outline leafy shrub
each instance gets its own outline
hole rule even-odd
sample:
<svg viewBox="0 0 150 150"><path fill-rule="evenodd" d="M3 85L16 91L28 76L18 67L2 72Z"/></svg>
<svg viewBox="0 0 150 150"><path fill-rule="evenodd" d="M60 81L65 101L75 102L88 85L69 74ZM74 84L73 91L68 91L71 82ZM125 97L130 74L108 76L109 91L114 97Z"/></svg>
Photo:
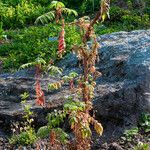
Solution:
<svg viewBox="0 0 150 150"><path fill-rule="evenodd" d="M15 6L20 3L23 2L28 1L26 0L1 0L2 2L7 4L10 5ZM37 4L41 4L42 6L47 5L50 3L50 0L30 0L30 3Z"/></svg>
<svg viewBox="0 0 150 150"><path fill-rule="evenodd" d="M127 30L131 31L131 30L143 28L145 27L146 28L149 26L150 27L149 23L149 19L147 15L144 15L143 17L135 15L124 15L123 17L122 15L121 21L123 22L123 26L127 28Z"/></svg>
<svg viewBox="0 0 150 150"><path fill-rule="evenodd" d="M3 21L4 27L5 29L14 28L20 28L25 27L25 25L33 24L36 18L44 12L45 12L45 8L40 5L35 5L31 3L27 2L29 1L25 1L20 3L19 3L15 6L8 6L2 3L0 3L0 11L1 9L0 16L2 23Z"/></svg>
<svg viewBox="0 0 150 150"><path fill-rule="evenodd" d="M35 143L36 139L37 139L36 134L34 130L31 129L25 132L22 132L18 135L11 136L13 137L9 140L10 144L14 145L18 145L16 144L21 145L30 145L34 143Z"/></svg>
<svg viewBox="0 0 150 150"><path fill-rule="evenodd" d="M40 138L45 138L49 136L50 130L48 127L49 126L45 126L41 127L38 129L37 136Z"/></svg>
<svg viewBox="0 0 150 150"><path fill-rule="evenodd" d="M110 17L111 15L109 22L113 22L111 23L121 21L122 16L127 15L131 12L128 10L126 10L117 6L112 6L110 10Z"/></svg>
<svg viewBox="0 0 150 150"><path fill-rule="evenodd" d="M110 16L111 16L109 20L104 23L104 24L106 28L101 30L104 30L104 33L107 33L107 30L109 34L111 32L123 30L128 31L139 29L145 29L150 28L150 19L148 14L142 14L144 15L139 14L138 10L133 10L121 8L117 6L113 6L112 8L111 6L110 12ZM101 33L103 33L102 31ZM113 31L110 31L111 30Z"/></svg>
<svg viewBox="0 0 150 150"><path fill-rule="evenodd" d="M149 150L149 145L145 143L140 142L135 148L134 146L134 150Z"/></svg>

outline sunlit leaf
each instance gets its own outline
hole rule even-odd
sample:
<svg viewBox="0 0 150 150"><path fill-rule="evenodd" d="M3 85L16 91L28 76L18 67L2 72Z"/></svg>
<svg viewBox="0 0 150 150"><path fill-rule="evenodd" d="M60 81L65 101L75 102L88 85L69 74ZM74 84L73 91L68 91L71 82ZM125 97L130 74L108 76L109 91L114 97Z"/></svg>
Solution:
<svg viewBox="0 0 150 150"><path fill-rule="evenodd" d="M98 123L97 120L94 124L94 128L99 135L102 135L103 131L103 127L102 127L101 123Z"/></svg>

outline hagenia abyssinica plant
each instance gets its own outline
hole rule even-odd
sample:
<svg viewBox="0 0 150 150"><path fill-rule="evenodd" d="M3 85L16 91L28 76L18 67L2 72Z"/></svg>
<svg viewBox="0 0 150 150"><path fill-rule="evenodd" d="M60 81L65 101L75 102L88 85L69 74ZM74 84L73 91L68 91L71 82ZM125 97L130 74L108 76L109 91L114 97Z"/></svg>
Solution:
<svg viewBox="0 0 150 150"><path fill-rule="evenodd" d="M80 45L74 45L72 49L77 56L80 61L83 70L83 74L78 74L74 72L71 73L67 76L62 77L62 80L55 83L52 83L48 85L49 90L54 90L60 88L65 83L69 82L70 88L70 94L66 102L63 107L63 109L58 111L56 110L52 113L48 114L47 118L48 122L47 126L43 127L39 129L38 134L41 138L43 138L49 135L50 139L50 145L54 147L55 146L61 148L62 144L66 145L70 144L70 148L74 145L74 149L81 150L90 150L91 145L92 141L91 138L92 134L91 127L92 125L96 131L101 136L103 132L103 126L93 117L95 116L90 113L93 108L93 103L92 101L94 97L94 91L96 84L95 80L102 75L101 73L96 70L95 64L98 58L98 49L100 46L97 40L96 35L94 31L94 25L99 21L103 22L107 16L109 17L110 0L101 0L100 9L97 13L94 19L91 21L89 17L83 17L72 23L80 28L81 40L82 41ZM70 141L68 135L61 129L56 127L58 127L62 121L63 122L66 117L69 119L69 123L72 131L73 131L74 140Z"/></svg>

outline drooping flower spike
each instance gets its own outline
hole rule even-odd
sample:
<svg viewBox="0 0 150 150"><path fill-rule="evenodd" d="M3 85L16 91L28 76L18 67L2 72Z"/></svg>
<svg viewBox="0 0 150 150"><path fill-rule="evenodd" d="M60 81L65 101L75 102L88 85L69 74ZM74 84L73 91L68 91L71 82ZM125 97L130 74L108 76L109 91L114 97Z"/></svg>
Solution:
<svg viewBox="0 0 150 150"><path fill-rule="evenodd" d="M62 20L62 29L59 36L58 43L58 55L61 59L63 52L65 52L66 45L65 40L65 31L64 26L65 28L64 20Z"/></svg>
<svg viewBox="0 0 150 150"><path fill-rule="evenodd" d="M45 98L44 93L41 88L41 85L39 79L40 81L40 72L41 68L40 65L37 65L36 68L36 90L35 88L36 92L36 104L41 106L45 106Z"/></svg>
<svg viewBox="0 0 150 150"><path fill-rule="evenodd" d="M41 86L39 80L37 80L36 83L36 104L41 106L45 106L45 98L44 93L41 88Z"/></svg>

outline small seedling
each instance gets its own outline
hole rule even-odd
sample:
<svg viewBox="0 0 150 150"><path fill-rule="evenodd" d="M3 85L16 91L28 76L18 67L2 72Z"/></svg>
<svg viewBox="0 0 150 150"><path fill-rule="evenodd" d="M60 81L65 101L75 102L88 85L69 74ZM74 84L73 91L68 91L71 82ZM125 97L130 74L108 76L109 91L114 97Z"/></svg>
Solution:
<svg viewBox="0 0 150 150"><path fill-rule="evenodd" d="M30 145L34 143L37 139L35 131L33 127L32 126L33 121L34 121L32 117L30 117L34 114L33 113L31 110L31 106L30 105L26 105L26 101L29 96L30 95L26 92L22 94L21 93L22 101L23 102L21 102L23 106L24 112L23 117L24 121L20 123L14 123L12 128L13 134L11 138L9 139L9 143L13 145Z"/></svg>
<svg viewBox="0 0 150 150"><path fill-rule="evenodd" d="M138 134L139 129L136 127L137 128L133 128L129 130L126 130L124 133L124 137L123 135L122 139L130 142L131 141L133 141L131 140L135 137L134 136Z"/></svg>
<svg viewBox="0 0 150 150"><path fill-rule="evenodd" d="M149 145L145 143L140 142L134 149L135 150L149 150Z"/></svg>
<svg viewBox="0 0 150 150"><path fill-rule="evenodd" d="M144 112L141 116L140 122L139 123L140 127L144 130L145 133L149 133L150 131L150 114L145 113Z"/></svg>

